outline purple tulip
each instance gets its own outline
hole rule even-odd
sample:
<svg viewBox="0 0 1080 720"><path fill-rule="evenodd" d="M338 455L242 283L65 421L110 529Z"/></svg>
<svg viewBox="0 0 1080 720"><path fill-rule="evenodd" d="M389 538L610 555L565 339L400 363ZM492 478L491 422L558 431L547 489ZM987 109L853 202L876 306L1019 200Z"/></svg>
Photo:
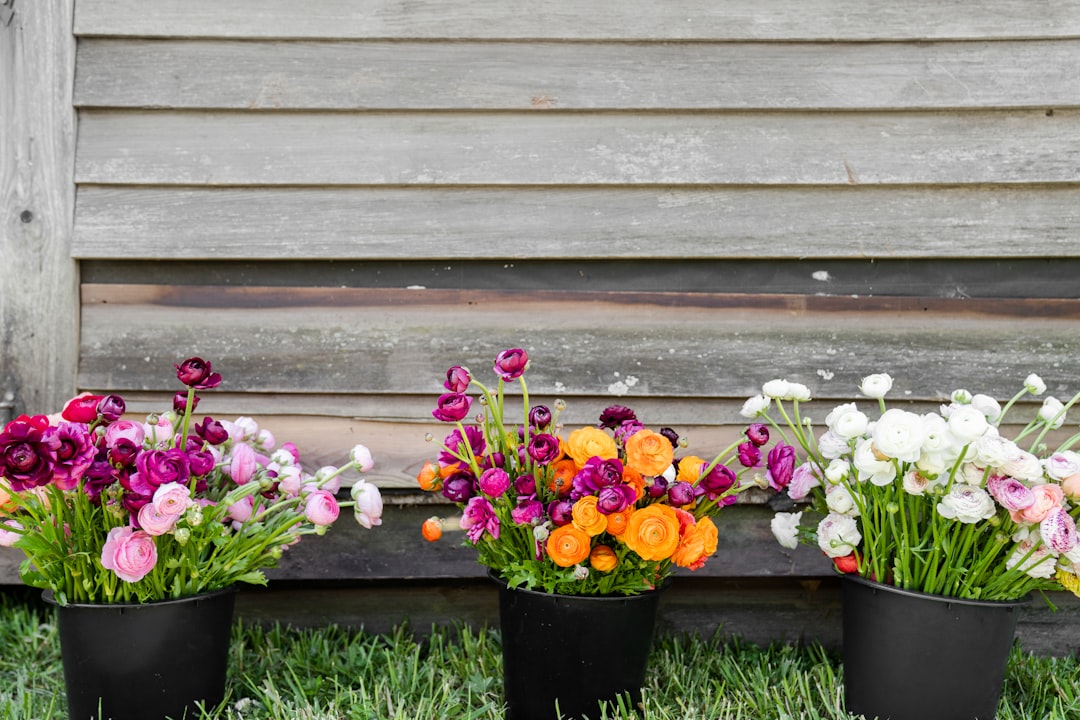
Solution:
<svg viewBox="0 0 1080 720"><path fill-rule="evenodd" d="M760 423L755 423L748 426L745 433L749 440L755 445L760 447L766 444L769 440L770 435L767 425Z"/></svg>
<svg viewBox="0 0 1080 720"><path fill-rule="evenodd" d="M502 496L511 485L511 481L507 473L500 468L493 468L487 470L481 474L477 484L482 492L489 497L496 498Z"/></svg>
<svg viewBox="0 0 1080 720"><path fill-rule="evenodd" d="M460 524L467 533L469 540L475 544L480 541L485 532L493 538L498 539L500 534L500 522L490 502L482 497L473 497L468 500Z"/></svg>
<svg viewBox="0 0 1080 720"><path fill-rule="evenodd" d="M14 491L19 492L29 488L46 485L52 478L61 441L55 428L50 427L46 416L40 415L31 417L23 415L8 423L0 437L0 476L5 477Z"/></svg>
<svg viewBox="0 0 1080 720"><path fill-rule="evenodd" d="M1020 511L1032 506L1036 500L1035 495L1030 488L1014 478L997 475L992 475L987 482L987 490L1001 506L1012 512Z"/></svg>
<svg viewBox="0 0 1080 720"><path fill-rule="evenodd" d="M625 421L637 421L634 411L627 407L619 405L613 405L608 407L600 414L598 426L614 430L622 425Z"/></svg>
<svg viewBox="0 0 1080 720"><path fill-rule="evenodd" d="M551 410L547 406L539 405L532 408L529 413L529 421L531 426L540 429L544 429L548 427L552 421L553 417Z"/></svg>
<svg viewBox="0 0 1080 720"><path fill-rule="evenodd" d="M136 468L141 478L154 488L170 482L186 483L190 473L188 457L182 450L174 448L169 450L153 450L140 453L136 459Z"/></svg>
<svg viewBox="0 0 1080 720"><path fill-rule="evenodd" d="M452 393L462 393L466 392L471 380L468 370L459 366L453 366L447 370L444 387Z"/></svg>
<svg viewBox="0 0 1080 720"><path fill-rule="evenodd" d="M107 395L100 400L97 407L97 412L100 419L106 423L111 423L116 421L123 415L126 410L126 404L122 397L115 395Z"/></svg>
<svg viewBox="0 0 1080 720"><path fill-rule="evenodd" d="M597 495L597 508L601 514L609 514L621 512L634 503L636 499L636 490L631 486L624 483L618 486L601 488Z"/></svg>
<svg viewBox="0 0 1080 720"><path fill-rule="evenodd" d="M228 431L222 423L207 415L201 424L196 422L195 427L196 434L210 445L220 445L230 438Z"/></svg>
<svg viewBox="0 0 1080 720"><path fill-rule="evenodd" d="M761 466L762 456L759 447L751 442L744 442L739 445L737 449L739 461L745 467L750 468Z"/></svg>
<svg viewBox="0 0 1080 720"><path fill-rule="evenodd" d="M514 479L514 487L515 491L518 495L525 496L534 495L536 492L536 478L531 474L523 474Z"/></svg>
<svg viewBox="0 0 1080 720"><path fill-rule="evenodd" d="M179 391L174 394L172 403L173 409L177 414L182 415L187 411L188 405L188 393L183 391ZM194 412L200 400L198 395L192 396L191 411Z"/></svg>
<svg viewBox="0 0 1080 720"><path fill-rule="evenodd" d="M668 490L668 499L670 504L674 507L681 507L692 504L696 499L693 485L684 481L679 481L672 484Z"/></svg>
<svg viewBox="0 0 1080 720"><path fill-rule="evenodd" d="M457 503L464 503L475 495L475 481L472 474L464 471L452 474L444 480L442 490L442 495L452 502Z"/></svg>
<svg viewBox="0 0 1080 720"><path fill-rule="evenodd" d="M781 443L768 452L766 478L771 488L778 491L784 489L791 481L795 466L795 449L789 445Z"/></svg>
<svg viewBox="0 0 1080 720"><path fill-rule="evenodd" d="M534 525L538 524L543 514L543 504L533 497L528 497L524 498L519 498L516 505L511 511L511 518L516 524L523 525Z"/></svg>
<svg viewBox="0 0 1080 720"><path fill-rule="evenodd" d="M563 526L573 521L572 520L573 503L568 500L558 500L549 504L548 509L548 514L551 518L554 525L559 526Z"/></svg>
<svg viewBox="0 0 1080 720"><path fill-rule="evenodd" d="M457 422L462 420L469 414L472 402L471 398L464 394L460 393L445 393L438 398L436 409L432 411L432 415L438 420L444 422Z"/></svg>
<svg viewBox="0 0 1080 720"><path fill-rule="evenodd" d="M541 465L546 465L558 458L560 453L560 443L559 438L549 434L541 433L530 437L527 450L530 457L536 462Z"/></svg>
<svg viewBox="0 0 1080 720"><path fill-rule="evenodd" d="M212 364L197 357L192 357L175 366L178 380L186 386L197 389L212 389L220 385L222 379L221 375L212 371Z"/></svg>
<svg viewBox="0 0 1080 720"><path fill-rule="evenodd" d="M529 359L527 352L519 348L505 350L499 353L495 360L494 371L503 381L512 381L522 376L528 367Z"/></svg>

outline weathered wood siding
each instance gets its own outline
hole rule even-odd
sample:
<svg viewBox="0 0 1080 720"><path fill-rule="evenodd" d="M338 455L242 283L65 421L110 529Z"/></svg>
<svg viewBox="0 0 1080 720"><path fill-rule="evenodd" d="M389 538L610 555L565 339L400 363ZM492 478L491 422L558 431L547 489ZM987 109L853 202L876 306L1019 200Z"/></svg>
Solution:
<svg viewBox="0 0 1080 720"><path fill-rule="evenodd" d="M82 271L78 388L124 391L138 411L157 408L172 392L171 362L192 353L211 359L226 381L199 409L218 415L249 413L308 450L312 464L338 463L356 441L373 447L380 485L403 492L393 516L407 527L430 510L405 492L440 429L429 416L445 367L460 363L482 371L504 347L523 346L533 355L530 390L534 397L569 401L568 422L586 422L611 401L634 406L646 422L683 428L702 455L739 431L741 401L775 375L807 383L819 397L848 400L862 375L886 370L896 378L895 396L930 406L959 386L1009 395L1028 372L1040 372L1053 394L1080 390L1080 242L1080 2L906 3L675 0L671 2L454 2L239 0L79 0L73 22L78 45L73 95L79 122L72 252ZM384 528L386 544L342 532L328 555L298 553L281 571L285 577L363 579L477 577L482 571L452 547L416 545L412 530ZM814 577L828 568L813 552L785 553L768 538L767 513L745 506L725 520L726 558L702 572L717 577Z"/></svg>

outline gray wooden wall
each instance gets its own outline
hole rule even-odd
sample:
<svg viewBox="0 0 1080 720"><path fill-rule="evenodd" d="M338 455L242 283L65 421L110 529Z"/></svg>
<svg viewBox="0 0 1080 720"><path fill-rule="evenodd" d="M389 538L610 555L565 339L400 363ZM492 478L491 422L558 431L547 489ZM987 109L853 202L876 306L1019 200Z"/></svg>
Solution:
<svg viewBox="0 0 1080 720"><path fill-rule="evenodd" d="M324 546L288 560L279 576L293 580L438 581L482 576L466 549L418 541L417 522L435 511L409 490L439 428L429 417L445 368L456 363L483 370L505 346L530 350L532 395L569 402L568 421L585 423L610 402L632 405L648 424L676 426L703 456L739 432L741 402L774 376L805 382L823 399L848 400L863 375L886 370L896 378L895 395L928 406L958 387L1007 396L1033 371L1058 395L1080 390L1080 243L1080 2L913 0L907 3L674 0L668 2L311 0L79 0L74 6L75 57L71 105L77 113L70 251L80 277L76 387L123 392L137 411L158 409L173 392L172 361L194 354L210 359L226 380L199 408L215 415L250 414L299 445L312 465L341 462L356 441L371 446L379 464L373 476L394 503L380 536L336 529ZM767 508L746 505L722 520L722 555L700 574L725 582L787 581L794 605L829 567L809 549L789 554L771 542Z"/></svg>

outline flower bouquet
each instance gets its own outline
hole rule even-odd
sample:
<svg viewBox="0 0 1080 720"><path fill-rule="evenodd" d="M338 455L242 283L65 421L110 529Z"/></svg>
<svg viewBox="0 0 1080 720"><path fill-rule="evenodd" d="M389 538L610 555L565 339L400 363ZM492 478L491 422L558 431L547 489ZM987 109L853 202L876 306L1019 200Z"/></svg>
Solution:
<svg viewBox="0 0 1080 720"><path fill-rule="evenodd" d="M433 417L456 426L443 440L437 459L426 462L417 479L422 490L438 492L464 510L459 524L478 551L478 560L510 586L568 595L631 595L657 588L679 567L697 570L717 550L718 532L712 518L722 507L734 503L738 492L754 485L741 483L740 476L752 470L759 479L790 476L794 466L793 452L762 454L770 433L759 423L748 429L747 436L709 461L684 452L686 445L670 427L654 431L642 425L631 409L616 405L603 410L596 426L577 428L563 436L559 416L566 404L531 405L524 375L530 360L523 349L501 351L494 362L495 388L484 386L467 368L450 367ZM512 418L505 387L517 382L523 400ZM437 540L447 522L433 517L424 524L424 537ZM478 390L480 412L472 422L474 402L468 390Z"/></svg>
<svg viewBox="0 0 1080 720"><path fill-rule="evenodd" d="M312 475L302 470L297 449L291 442L276 447L274 436L247 417L223 422L208 416L196 423L192 415L200 399L197 392L217 387L223 378L207 362L193 357L176 366L178 380L187 388L175 394L171 411L151 415L143 422L124 419L125 401L117 395L79 395L56 416L21 416L7 424L0 438L0 543L20 548L27 556L19 571L26 584L52 591L57 603L141 603L190 597L241 583L267 584L263 569L275 566L282 553L305 535L322 533L337 520L340 506L335 496L344 470L368 471L373 463L369 450L357 444L343 468L325 467ZM357 521L368 528L380 523L381 501L376 486L359 479L351 490Z"/></svg>
<svg viewBox="0 0 1080 720"><path fill-rule="evenodd" d="M1080 399L1080 393L1065 404L1049 396L1036 414L1010 440L998 431L1007 414L1023 396L1045 393L1045 385L1037 375L1027 377L1024 388L1003 406L991 396L956 389L938 412L916 413L884 403L893 381L886 373L864 377L859 392L877 403L879 414L873 418L851 402L830 410L820 433L803 413L811 392L803 385L773 379L743 405L743 416L769 423L787 442L798 445L804 457L782 491L806 508L799 512L776 513L771 526L780 544L793 549L800 540L817 546L833 561L837 569L906 590L970 600L1013 601L1035 591L1064 587L1080 595L1080 554L1076 526L1080 505L1080 454L1071 449L1080 439L1080 433L1066 439L1052 450L1047 439L1064 424L1066 411Z"/></svg>

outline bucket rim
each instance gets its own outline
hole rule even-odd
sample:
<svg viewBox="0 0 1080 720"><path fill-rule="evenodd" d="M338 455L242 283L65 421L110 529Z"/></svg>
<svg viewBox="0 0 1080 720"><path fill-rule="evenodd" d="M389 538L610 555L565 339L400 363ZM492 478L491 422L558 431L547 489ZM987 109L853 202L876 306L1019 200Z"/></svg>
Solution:
<svg viewBox="0 0 1080 720"><path fill-rule="evenodd" d="M963 598L930 593L900 588L857 575L849 574L841 575L841 581L866 588L874 592L881 592L955 605L1009 608L1030 604L1032 599L1030 594L1011 600L984 600Z"/></svg>

